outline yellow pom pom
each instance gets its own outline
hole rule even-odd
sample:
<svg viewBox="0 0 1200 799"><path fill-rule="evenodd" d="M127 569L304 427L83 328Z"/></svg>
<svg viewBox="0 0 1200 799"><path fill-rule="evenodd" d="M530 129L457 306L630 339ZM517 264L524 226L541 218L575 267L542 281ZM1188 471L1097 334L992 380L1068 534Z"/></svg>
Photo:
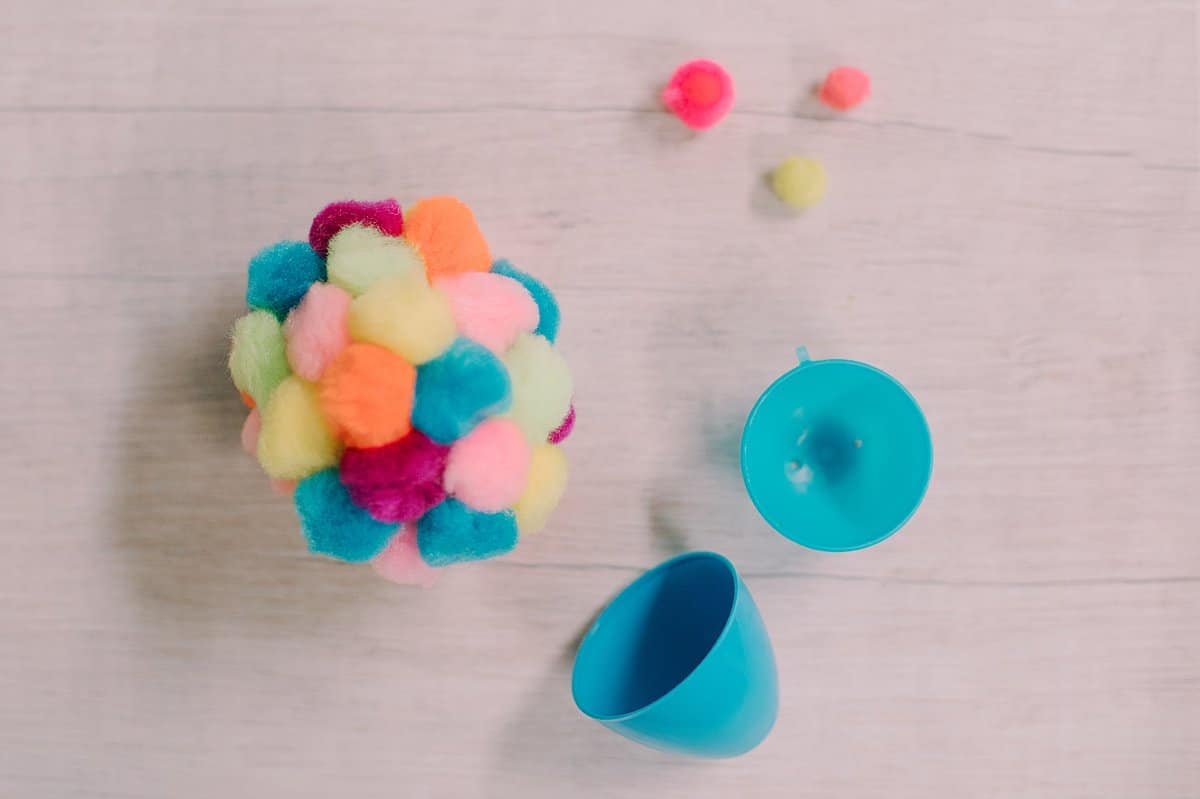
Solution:
<svg viewBox="0 0 1200 799"><path fill-rule="evenodd" d="M232 345L228 363L233 381L238 390L250 395L257 407L265 405L276 386L291 373L286 356L286 343L280 323L272 313L266 310L256 310L239 319L235 324L232 337Z"/></svg>
<svg viewBox="0 0 1200 799"><path fill-rule="evenodd" d="M327 266L328 280L354 296L360 295L376 282L385 278L414 274L424 277L424 263L412 245L403 239L387 235L375 228L361 224L352 224L343 228L331 238L328 245Z"/></svg>
<svg viewBox="0 0 1200 799"><path fill-rule="evenodd" d="M822 164L814 159L791 156L776 168L771 175L771 186L778 197L791 208L797 210L804 210L813 206L821 200L826 192L827 182L826 172Z"/></svg>
<svg viewBox="0 0 1200 799"><path fill-rule="evenodd" d="M261 410L262 424L257 446L257 456L262 467L271 477L285 479L301 479L320 470L337 464L340 454L341 446L326 422L321 412L316 388L294 375L282 381L272 394L269 402Z"/></svg>
<svg viewBox="0 0 1200 799"><path fill-rule="evenodd" d="M456 327L448 299L442 291L426 284L418 272L415 278L411 275L388 278L377 283L351 303L348 319L348 330L353 339L385 347L416 366L442 354L456 338Z"/></svg>
<svg viewBox="0 0 1200 799"><path fill-rule="evenodd" d="M562 421L570 408L572 389L572 380L564 359L543 336L523 332L504 355L503 361L509 373L512 387L512 404L507 416L513 420L532 444L541 444Z"/></svg>
<svg viewBox="0 0 1200 799"><path fill-rule="evenodd" d="M568 474L567 460L559 447L546 443L533 449L528 479L524 491L514 506L519 533L523 535L530 535L541 531L546 525L550 515L557 506L565 491Z"/></svg>

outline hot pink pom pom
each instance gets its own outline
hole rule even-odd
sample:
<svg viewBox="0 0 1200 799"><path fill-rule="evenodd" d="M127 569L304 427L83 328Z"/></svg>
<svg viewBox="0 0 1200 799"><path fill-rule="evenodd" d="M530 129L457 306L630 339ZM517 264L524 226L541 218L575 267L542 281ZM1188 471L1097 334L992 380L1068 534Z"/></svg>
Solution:
<svg viewBox="0 0 1200 799"><path fill-rule="evenodd" d="M866 99L870 92L870 78L865 72L853 67L844 66L836 68L829 72L819 92L820 99L827 105L838 110L848 110L858 105Z"/></svg>
<svg viewBox="0 0 1200 799"><path fill-rule="evenodd" d="M397 441L378 447L360 449L350 448L345 451L340 464L340 477L354 503L367 510L376 520L395 523L415 520L444 499L443 476L450 448L435 443L418 431L414 430Z"/></svg>
<svg viewBox="0 0 1200 799"><path fill-rule="evenodd" d="M521 332L532 332L538 326L539 312L533 297L519 282L498 273L484 272L467 272L437 280L436 284L448 297L455 322L461 334L499 355L503 354Z"/></svg>
<svg viewBox="0 0 1200 799"><path fill-rule="evenodd" d="M732 105L734 93L732 80L727 72L721 65L709 60L701 59L687 62L679 66L662 92L662 102L688 126L695 129L704 129L715 125L728 111Z"/></svg>
<svg viewBox="0 0 1200 799"><path fill-rule="evenodd" d="M325 369L349 343L347 317L351 298L345 291L336 286L324 283L314 283L298 306L289 313L284 325L287 342L287 357L295 373L312 382L319 380Z"/></svg>
<svg viewBox="0 0 1200 799"><path fill-rule="evenodd" d="M454 444L446 465L444 485L447 492L474 509L489 513L498 512L514 504L523 492L530 464L531 451L519 427L509 419L493 418L480 424L468 435Z"/></svg>
<svg viewBox="0 0 1200 799"><path fill-rule="evenodd" d="M403 230L403 220L401 210L397 201L391 198L376 202L354 201L333 202L316 215L310 228L309 241L312 248L322 256L327 255L329 241L341 228L354 223L360 223L375 227L387 235L400 236Z"/></svg>
<svg viewBox="0 0 1200 799"><path fill-rule="evenodd" d="M258 438L261 430L261 417L257 409L251 409L245 420L241 433L241 443L245 452L253 456L256 455Z"/></svg>
<svg viewBox="0 0 1200 799"><path fill-rule="evenodd" d="M371 561L372 566L379 575L393 582L428 587L434 583L438 576L438 570L426 564L420 555L415 532L411 525L407 525L389 541L385 549Z"/></svg>
<svg viewBox="0 0 1200 799"><path fill-rule="evenodd" d="M558 428L551 432L548 438L549 443L556 444L560 443L570 436L574 426L576 416L573 404L569 408L568 414Z"/></svg>

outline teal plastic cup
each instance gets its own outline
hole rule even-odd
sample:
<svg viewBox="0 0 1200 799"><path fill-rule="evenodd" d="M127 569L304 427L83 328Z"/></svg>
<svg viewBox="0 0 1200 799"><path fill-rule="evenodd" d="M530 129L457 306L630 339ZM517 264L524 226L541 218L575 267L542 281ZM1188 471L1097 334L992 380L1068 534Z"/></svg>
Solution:
<svg viewBox="0 0 1200 799"><path fill-rule="evenodd" d="M750 751L766 737L776 720L778 705L777 674L772 646L755 603L730 561L712 552L692 552L675 557L642 574L613 599L591 627L580 645L573 668L572 689L575 704L584 714L625 737L660 750L704 758L727 758Z"/></svg>
<svg viewBox="0 0 1200 799"><path fill-rule="evenodd" d="M923 500L932 471L932 443L926 419L913 396L894 378L871 365L849 360L811 360L803 347L797 351L801 363L769 386L751 410L742 436L741 467L745 485L755 507L773 528L792 541L817 550L846 551L869 547L889 537L905 524Z"/></svg>

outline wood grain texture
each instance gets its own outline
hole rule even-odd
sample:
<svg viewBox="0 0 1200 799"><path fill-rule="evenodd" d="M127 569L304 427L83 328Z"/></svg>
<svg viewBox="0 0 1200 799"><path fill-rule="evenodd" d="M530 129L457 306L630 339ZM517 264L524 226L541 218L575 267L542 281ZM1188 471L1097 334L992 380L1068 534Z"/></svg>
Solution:
<svg viewBox="0 0 1200 799"><path fill-rule="evenodd" d="M1185 0L818 2L382 2L14 2L0 19L0 330L0 516L9 550L0 563L0 795L15 797L414 797L1099 797L1189 799L1200 796L1200 233L1196 5ZM563 345L578 379L579 427L569 446L574 481L551 529L504 560L454 569L434 591L409 591L304 554L288 504L276 498L238 446L239 406L223 372L224 334L239 310L245 259L265 242L302 235L312 213L332 198L396 196L403 202L437 191L470 201L495 249L549 281L564 305ZM638 748L577 716L567 689L573 643L608 596L640 570L685 547L722 550L745 572L773 634L784 684L779 726L761 749L733 762L693 764ZM802 342L818 355L871 360L904 379L926 406L938 460L929 500L903 534L867 552L824 556L775 537L755 515L737 478L737 440L746 411ZM692 136L657 108L653 92L678 61L701 54L724 61L737 80L739 103L718 129ZM831 177L828 200L801 220L783 218L764 189L763 173L790 152L821 157ZM853 116L832 118L808 99L811 82L842 61L871 71L876 95Z"/></svg>

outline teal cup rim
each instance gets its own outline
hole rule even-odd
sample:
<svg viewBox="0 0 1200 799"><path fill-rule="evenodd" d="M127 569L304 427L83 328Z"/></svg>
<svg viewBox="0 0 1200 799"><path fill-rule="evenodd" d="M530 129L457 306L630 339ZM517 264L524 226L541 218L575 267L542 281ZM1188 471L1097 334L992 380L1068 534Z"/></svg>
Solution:
<svg viewBox="0 0 1200 799"><path fill-rule="evenodd" d="M805 347L798 347L796 353L799 359L799 364L776 378L760 394L747 417L742 433L740 448L740 467L745 488L757 512L776 532L793 542L814 550L830 552L845 552L861 550L878 544L894 535L908 523L924 501L927 494L933 471L933 457L932 435L924 412L917 400L901 381L885 371L871 364L855 360L835 358L814 360ZM896 522L892 528L873 538L845 546L833 546L814 543L783 529L772 520L772 515L762 504L750 482L747 464L747 455L751 447L748 434L764 402L784 383L799 371L818 368L822 366L850 366L871 372L883 378L901 392L917 412L929 455L925 472L922 476L920 491L915 495L908 511Z"/></svg>
<svg viewBox="0 0 1200 799"><path fill-rule="evenodd" d="M602 722L622 722L631 720L650 712L656 707L668 701L673 694L681 689L725 639L734 625L736 611L743 589L741 580L732 562L721 554L709 551L692 551L675 556L645 571L621 589L606 605L589 627L577 650L572 671L572 698L577 708L591 719ZM580 699L580 664L594 632L622 598L643 584L655 578L661 572L676 568L682 563L694 559L706 559L714 561L721 565L732 584L732 591L723 627L701 658L665 692L643 705L630 711L614 714L592 713Z"/></svg>

